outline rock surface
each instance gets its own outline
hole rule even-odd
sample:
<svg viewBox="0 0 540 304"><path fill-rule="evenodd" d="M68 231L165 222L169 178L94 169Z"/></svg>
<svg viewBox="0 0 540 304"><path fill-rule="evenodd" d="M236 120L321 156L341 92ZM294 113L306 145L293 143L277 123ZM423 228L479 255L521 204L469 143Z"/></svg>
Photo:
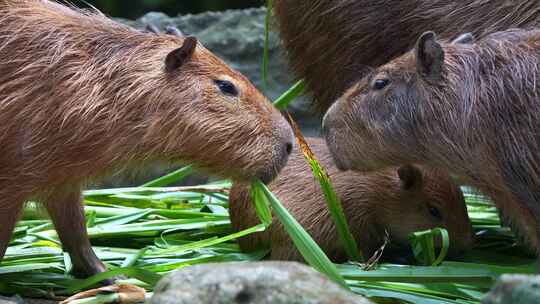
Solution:
<svg viewBox="0 0 540 304"><path fill-rule="evenodd" d="M24 299L18 296L8 297L0 296L0 304L54 304L59 302L57 301L48 300L40 299Z"/></svg>
<svg viewBox="0 0 540 304"><path fill-rule="evenodd" d="M513 304L511 303L527 304L540 303L540 276L514 275L502 275L496 284L488 294L484 298L481 303L486 304Z"/></svg>
<svg viewBox="0 0 540 304"><path fill-rule="evenodd" d="M350 293L307 266L294 262L235 262L233 263L207 264L188 267L175 272L160 281L154 291L154 295L150 301L151 304L219 304L223 303L254 304L327 304L366 304L370 302L363 297Z"/></svg>

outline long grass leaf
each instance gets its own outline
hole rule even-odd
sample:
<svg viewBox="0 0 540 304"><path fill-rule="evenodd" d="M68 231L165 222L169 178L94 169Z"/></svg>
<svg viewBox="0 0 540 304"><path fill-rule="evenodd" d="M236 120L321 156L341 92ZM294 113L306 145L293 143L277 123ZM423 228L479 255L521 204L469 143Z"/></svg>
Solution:
<svg viewBox="0 0 540 304"><path fill-rule="evenodd" d="M326 274L330 279L344 287L348 288L342 276L340 275L335 266L328 258L322 250L303 228L294 218L281 203L268 189L264 184L259 181L255 181L252 185L252 187L259 188L265 193L266 198L291 239L308 264L315 268L320 272Z"/></svg>

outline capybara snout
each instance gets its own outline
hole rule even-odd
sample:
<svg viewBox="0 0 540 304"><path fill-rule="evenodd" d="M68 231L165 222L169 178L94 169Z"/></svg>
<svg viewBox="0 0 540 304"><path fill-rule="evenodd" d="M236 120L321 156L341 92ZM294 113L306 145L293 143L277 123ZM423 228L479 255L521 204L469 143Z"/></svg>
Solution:
<svg viewBox="0 0 540 304"><path fill-rule="evenodd" d="M294 136L291 128L289 124L280 113L276 114L274 119L276 124L272 129L272 138L275 138L276 143L270 151L271 157L270 163L262 167L262 169L257 172L254 177L259 178L262 182L267 183L271 182L278 174L287 163L288 159L294 148Z"/></svg>

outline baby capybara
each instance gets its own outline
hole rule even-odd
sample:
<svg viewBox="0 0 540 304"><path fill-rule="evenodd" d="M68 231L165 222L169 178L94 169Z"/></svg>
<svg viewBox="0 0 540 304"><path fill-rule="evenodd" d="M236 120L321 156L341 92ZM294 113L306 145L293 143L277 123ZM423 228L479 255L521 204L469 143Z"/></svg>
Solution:
<svg viewBox="0 0 540 304"><path fill-rule="evenodd" d="M382 245L387 231L390 237L390 244L385 251L385 255L391 259L397 257L399 262L405 260L410 248L408 238L408 233L439 227L447 228L450 236L450 253L458 254L471 247L473 238L472 228L461 191L448 174L437 170L429 170L412 165L392 168L368 174L339 171L333 162L327 147L322 139L309 138L308 143L322 165L330 176L341 202L352 233L367 259ZM278 176L269 186L271 190L328 255L332 260L339 262L347 259L344 250L340 243L335 226L327 208L324 196L301 152L297 150L292 153L288 163ZM248 235L239 240L242 251L252 251L267 245L271 250L271 258L282 260L302 260L301 256L278 220L274 219L273 223L266 231ZM261 222L258 218L247 187L237 182L233 187L230 194L230 213L233 227L236 231L251 227Z"/></svg>
<svg viewBox="0 0 540 304"><path fill-rule="evenodd" d="M84 216L81 204L81 185L87 180L117 169L152 161L178 162L194 162L209 172L241 180L256 178L270 181L285 163L292 147L292 133L287 122L244 76L233 70L198 43L195 38L145 33L117 23L97 12L86 12L46 0L8 0L0 2L0 258L4 255L17 218L25 201L31 199L41 202L50 214L64 248L70 254L76 275L92 275L105 269L92 250L86 232Z"/></svg>
<svg viewBox="0 0 540 304"><path fill-rule="evenodd" d="M501 213L521 235L527 238L532 248L540 252L540 138L537 133L540 128L540 90L540 31L510 30L492 34L475 43L448 44L437 41L433 32L427 32L420 37L414 50L381 67L353 86L331 107L325 117L323 127L330 150L340 168L367 171L408 163L420 163L446 170L455 174L493 198Z"/></svg>
<svg viewBox="0 0 540 304"><path fill-rule="evenodd" d="M421 33L432 29L445 39L453 39L461 33L470 32L480 37L493 32L519 27L534 27L540 25L540 2L536 0L409 0L405 1L355 0L274 0L274 6L278 27L292 67L297 77L305 79L308 90L315 99L315 104L321 114L343 93L346 88L369 72L369 67L377 67L410 50Z"/></svg>

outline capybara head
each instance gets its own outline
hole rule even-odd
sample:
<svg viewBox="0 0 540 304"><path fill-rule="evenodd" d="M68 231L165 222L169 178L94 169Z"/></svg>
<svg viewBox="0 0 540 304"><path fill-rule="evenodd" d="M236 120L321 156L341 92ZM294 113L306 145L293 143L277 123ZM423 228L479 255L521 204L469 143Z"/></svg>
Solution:
<svg viewBox="0 0 540 304"><path fill-rule="evenodd" d="M169 49L163 53L163 68L157 84L161 91L158 109L148 118L151 123L151 127L145 137L151 144L160 146L173 158L177 155L181 155L183 161L193 161L213 172L222 173L236 179L259 178L267 182L273 179L277 173L285 164L292 149L292 133L289 125L284 118L262 94L241 74L233 70L199 44L194 37L170 37L172 44L177 43L180 47Z"/></svg>
<svg viewBox="0 0 540 304"><path fill-rule="evenodd" d="M448 174L440 170L427 169L422 166L410 165L388 168L374 172L366 173L338 170L323 140L309 137L308 142L320 163L324 166L331 178L336 192L340 199L352 233L366 256L370 256L383 244L386 231L390 234L391 244L385 251L390 259L402 261L410 256L408 235L413 232L440 227L447 229L450 236L450 254L457 255L470 248L473 240L472 228L461 191ZM275 180L268 187L330 257L335 261L342 261L346 258L343 248L339 242L335 226L327 209L324 196L301 152L294 151L285 167ZM274 219L273 225L263 232L251 234L240 239L240 245L243 251L252 251L268 245L272 248L271 255L273 259L287 259L301 260L299 253L278 221ZM259 223L248 189L245 185L235 183L230 193L230 209L232 225L237 230L247 229Z"/></svg>
<svg viewBox="0 0 540 304"><path fill-rule="evenodd" d="M538 202L538 185L537 128L538 88L540 31L536 30L510 29L491 34L477 41L463 36L453 43L438 42L433 32L426 32L418 40L412 51L375 70L347 91L328 111L324 120L324 131L331 151L340 168L360 171L375 170L388 166L411 163L419 163L446 170L458 176L490 197L519 234L527 238L532 247L540 253L540 235L538 221L540 210Z"/></svg>
<svg viewBox="0 0 540 304"><path fill-rule="evenodd" d="M85 175L100 175L105 167L121 166L125 162L153 160L193 162L211 173L242 180L257 178L269 182L285 164L292 147L292 130L282 115L248 80L201 45L195 37L187 37L174 30L164 34L138 30L113 21L98 12L87 12L52 1L25 0L0 2L1 22L0 36L12 38L2 40L1 54L5 100L15 105L2 113L7 117L13 117L12 122L25 121L24 129L13 127L18 133L6 137L20 138L13 144L27 147L25 157L31 158L49 146L59 147L57 155L49 154L49 159L58 157L58 163L75 164L88 162L94 166L71 170L62 167L62 172L75 171ZM39 109L43 115L29 115ZM53 172L53 167L41 171ZM92 172L81 171L91 167Z"/></svg>
<svg viewBox="0 0 540 304"><path fill-rule="evenodd" d="M378 201L374 198L377 222L389 232L392 247L396 245L400 248L410 248L408 237L410 233L439 227L444 228L448 231L450 238L449 255L454 257L460 255L471 248L473 244L473 231L468 215L462 191L449 174L441 170L429 169L415 165L405 165L398 168L392 167L372 174L375 176L380 175L381 180L385 178L390 179L394 184L393 188L385 188L375 184L377 179L373 179L373 189L380 191L381 198L386 196L386 199ZM440 240L438 240L436 246L440 246ZM386 190L386 195L381 193Z"/></svg>
<svg viewBox="0 0 540 304"><path fill-rule="evenodd" d="M441 116L438 112L453 107L451 100L455 100L455 93L448 89L445 65L444 67L445 52L433 33L428 31L420 37L414 50L375 70L351 87L326 113L323 123L323 131L336 162L341 169L353 169L362 171L378 169L382 167L418 162L423 163L423 152L426 147L422 145L427 133L434 133L443 124L438 122ZM447 52L454 52L459 49L464 52L471 48L474 39L469 33L460 36L450 44L445 44ZM448 119L445 128L452 129L452 124L457 124L458 120ZM439 142L446 138L437 138Z"/></svg>

